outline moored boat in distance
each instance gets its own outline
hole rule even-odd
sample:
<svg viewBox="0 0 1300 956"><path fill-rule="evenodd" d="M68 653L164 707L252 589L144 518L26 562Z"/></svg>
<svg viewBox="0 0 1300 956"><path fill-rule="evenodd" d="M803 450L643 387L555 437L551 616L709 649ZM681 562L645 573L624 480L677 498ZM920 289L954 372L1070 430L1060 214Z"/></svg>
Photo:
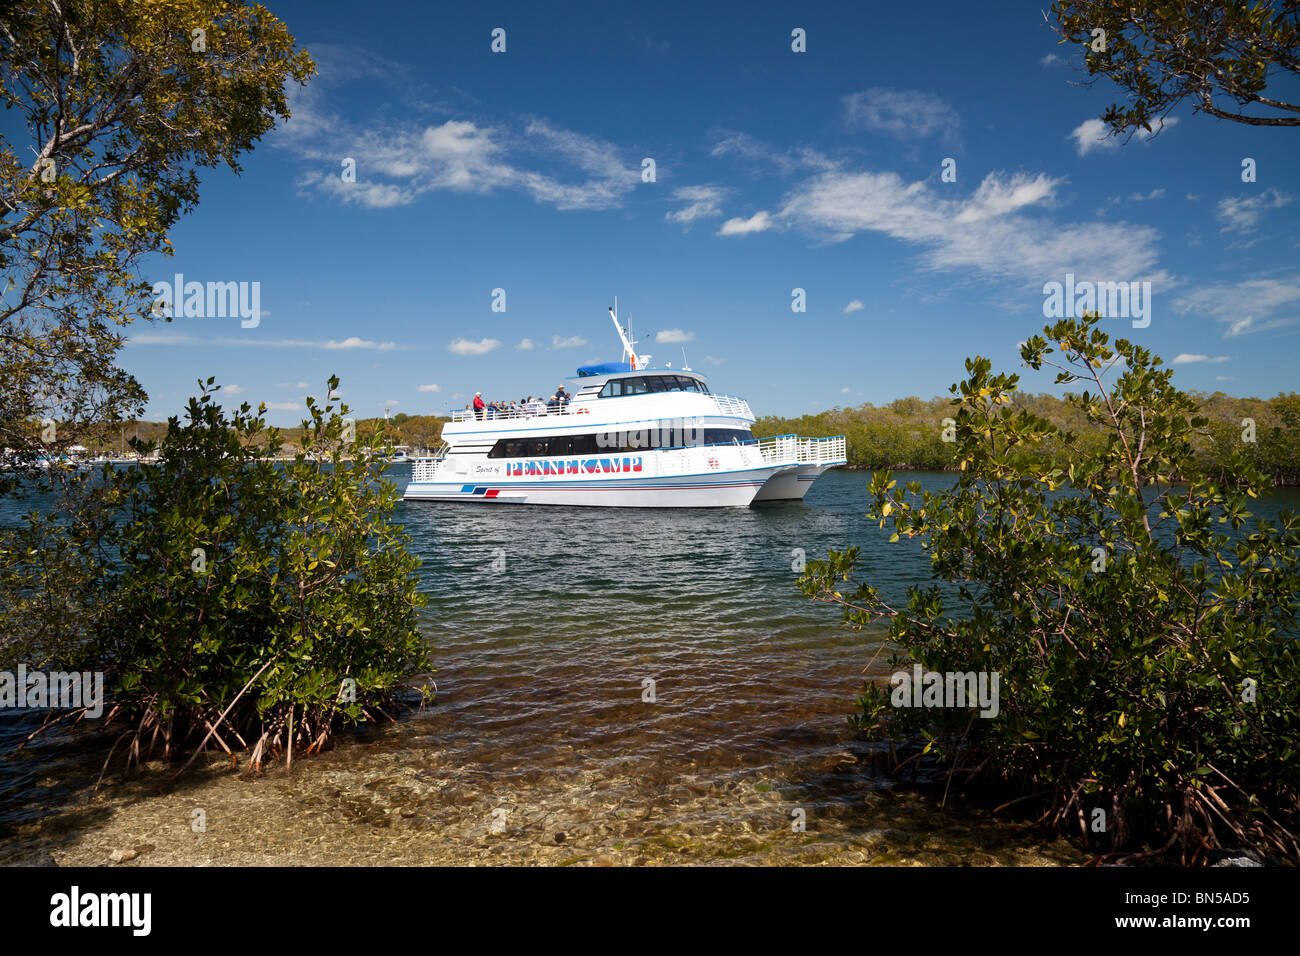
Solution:
<svg viewBox="0 0 1300 956"><path fill-rule="evenodd" d="M409 500L484 501L583 506L646 507L746 507L756 501L799 500L826 469L846 463L845 437L807 438L791 435L757 439L751 434L755 419L746 400L712 392L704 375L687 368L649 367L649 355L638 355L614 308L609 310L623 345L622 361L578 368L573 395L566 400L454 411L442 432L444 444L434 456L413 459L411 479L402 497Z"/></svg>

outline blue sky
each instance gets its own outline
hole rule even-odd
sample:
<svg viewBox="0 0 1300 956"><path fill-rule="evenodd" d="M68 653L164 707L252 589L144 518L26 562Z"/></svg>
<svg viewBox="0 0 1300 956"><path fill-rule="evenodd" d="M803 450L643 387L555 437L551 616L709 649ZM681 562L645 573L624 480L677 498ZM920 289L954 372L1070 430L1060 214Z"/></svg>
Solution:
<svg viewBox="0 0 1300 956"><path fill-rule="evenodd" d="M321 69L292 99L293 117L244 159L242 174L205 170L201 206L172 233L176 256L151 263L148 280L260 282L261 319L254 329L231 317L135 324L121 361L150 391L149 419L179 413L196 380L213 374L242 400L268 403L272 423L296 424L303 399L336 372L355 415L446 413L480 390L489 398L549 393L580 364L619 357L607 309L615 295L654 364L686 358L719 390L749 398L757 414L789 414L947 392L969 354L987 354L998 369L1018 368L1017 343L1043 327L1044 283L1078 278L1152 282L1151 325L1140 330L1118 317L1102 324L1174 361L1181 387L1263 397L1295 389L1300 311L1300 131L1249 127L1178 109L1158 137L1098 142L1096 117L1121 94L1105 80L1086 88L1075 51L1057 44L1036 4L833 5L810 12L799 5L590 4L572 5L327 4L268 0ZM806 30L807 53L792 52L792 29ZM491 31L505 29L506 52L491 52ZM806 290L807 312L791 311L794 288ZM1241 181L1245 157L1255 159L1257 182ZM1028 376L1026 388L1047 392L1051 377ZM493 289L505 289L506 312L493 312ZM356 160L356 182L343 182L344 159ZM955 160L956 182L942 181L944 159ZM655 160L655 182L643 182L644 159Z"/></svg>

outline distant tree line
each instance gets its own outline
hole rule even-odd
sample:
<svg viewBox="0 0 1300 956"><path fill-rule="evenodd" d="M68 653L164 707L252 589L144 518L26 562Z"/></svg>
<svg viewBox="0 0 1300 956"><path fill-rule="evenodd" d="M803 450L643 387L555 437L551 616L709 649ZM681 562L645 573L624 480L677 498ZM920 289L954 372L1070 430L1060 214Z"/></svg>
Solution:
<svg viewBox="0 0 1300 956"><path fill-rule="evenodd" d="M405 445L413 448L436 449L440 443L442 427L451 419L429 415L408 415L403 413L393 416L386 421L382 418L354 419L357 444L363 447L378 446L378 434L383 430L384 440L395 445ZM167 422L138 421L122 424L115 435L110 435L100 440L87 440L86 446L91 454L117 455L129 449L130 439L137 438L142 442L159 443L168 432ZM282 443L281 454L291 455L304 448L304 434L301 426L278 430ZM263 435L258 441L265 446L266 439Z"/></svg>
<svg viewBox="0 0 1300 956"><path fill-rule="evenodd" d="M854 408L839 408L795 418L764 416L752 429L757 437L794 433L805 435L846 435L849 466L862 469L955 470L959 464L955 441L945 441L945 419L955 416L951 399L907 397L879 407L868 403ZM1270 399L1236 398L1221 393L1190 392L1208 423L1193 439L1198 463L1212 473L1228 451L1239 451L1277 485L1300 486L1300 393L1282 393ZM1040 452L1048 463L1068 466L1072 458L1097 449L1106 440L1103 431L1090 424L1076 406L1052 395L1014 393L1013 406L1036 415L1073 434L1073 444L1058 441L1048 442Z"/></svg>

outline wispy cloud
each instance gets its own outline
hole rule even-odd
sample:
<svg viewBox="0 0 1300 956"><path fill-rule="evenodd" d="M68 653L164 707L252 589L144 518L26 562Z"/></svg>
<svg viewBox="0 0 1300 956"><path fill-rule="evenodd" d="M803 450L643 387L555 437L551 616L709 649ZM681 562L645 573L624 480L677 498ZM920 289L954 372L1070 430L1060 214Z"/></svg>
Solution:
<svg viewBox="0 0 1300 956"><path fill-rule="evenodd" d="M876 87L844 97L843 102L846 123L851 128L885 133L901 139L918 139L938 135L951 139L956 135L960 122L958 115L946 102L937 96L921 91Z"/></svg>
<svg viewBox="0 0 1300 956"><path fill-rule="evenodd" d="M990 173L968 199L952 198L923 181L908 182L894 173L838 169L798 184L785 198L774 220L840 242L861 233L883 234L924 248L923 265L932 270L973 269L987 277L1041 281L1071 273L1094 276L1145 276L1154 281L1168 277L1152 273L1157 261L1155 229L1118 222L1063 223L1034 212L1051 207L1062 180L1042 175Z"/></svg>
<svg viewBox="0 0 1300 956"><path fill-rule="evenodd" d="M728 236L745 235L765 231L773 226L770 214L766 211L760 211L748 218L732 218L723 223L718 232L719 236Z"/></svg>
<svg viewBox="0 0 1300 956"><path fill-rule="evenodd" d="M588 344L586 339L578 335L566 337L562 337L555 334L552 338L552 348L557 349L572 348L584 346Z"/></svg>
<svg viewBox="0 0 1300 956"><path fill-rule="evenodd" d="M1124 140L1120 137L1111 135L1109 126L1097 117L1085 121L1075 128L1069 135L1075 142L1075 147L1079 156L1085 156L1095 151L1117 148ZM1164 130L1172 128L1180 121L1177 117L1169 116L1155 123L1150 131L1139 129L1135 135L1141 141L1149 141Z"/></svg>
<svg viewBox="0 0 1300 956"><path fill-rule="evenodd" d="M849 302L842 311L846 314L864 310L865 306L861 300L856 299Z"/></svg>
<svg viewBox="0 0 1300 956"><path fill-rule="evenodd" d="M437 384L422 384L416 387L419 392L431 392L436 393L442 391L442 386Z"/></svg>
<svg viewBox="0 0 1300 956"><path fill-rule="evenodd" d="M1269 188L1259 195L1250 197L1226 197L1217 204L1216 214L1221 224L1220 232L1233 231L1243 233L1254 231L1258 227L1260 219L1267 210L1283 207L1292 202L1293 197L1274 188Z"/></svg>
<svg viewBox="0 0 1300 956"><path fill-rule="evenodd" d="M349 204L380 210L409 204L430 192L442 190L482 193L504 190L518 191L561 209L602 209L618 207L640 181L639 158L620 159L623 151L614 144L563 128L537 117L493 118L460 115L436 124L409 120L410 112L363 124L331 105L333 95L346 81L365 77L323 68L316 82L302 89L293 84L286 90L292 114L270 140L311 165L298 179L300 188ZM355 161L346 182L344 159Z"/></svg>
<svg viewBox="0 0 1300 956"><path fill-rule="evenodd" d="M766 171L774 171L782 175L789 175L810 170L828 170L834 165L827 157L810 147L803 146L783 151L778 150L746 133L734 131L723 131L709 154L714 158L736 157L749 167Z"/></svg>
<svg viewBox="0 0 1300 956"><path fill-rule="evenodd" d="M721 202L726 194L726 190L713 186L690 186L674 189L672 199L687 204L682 208L665 214L667 221L689 224L697 219L715 217L721 215Z"/></svg>
<svg viewBox="0 0 1300 956"><path fill-rule="evenodd" d="M529 351L535 348L534 342L529 338L523 338L514 348L519 351Z"/></svg>
<svg viewBox="0 0 1300 956"><path fill-rule="evenodd" d="M1253 279L1207 285L1182 296L1173 302L1175 310L1183 314L1200 313L1210 316L1225 325L1224 337L1228 338L1288 326L1300 321L1300 274L1287 277Z"/></svg>
<svg viewBox="0 0 1300 956"><path fill-rule="evenodd" d="M1224 362L1229 360L1229 356L1218 356L1212 357L1206 354L1192 353L1180 353L1173 358L1170 363L1172 365L1179 365L1209 363L1211 364Z"/></svg>
<svg viewBox="0 0 1300 956"><path fill-rule="evenodd" d="M128 344L159 346L224 346L345 350L367 350L388 351L408 348L391 341L382 342L362 339L354 336L341 340L266 339L238 337L203 338L181 334L155 333L144 333L131 336ZM305 383L299 383L296 387L305 387ZM278 387L290 387L286 384Z"/></svg>
<svg viewBox="0 0 1300 956"><path fill-rule="evenodd" d="M656 333L655 342L659 344L685 343L694 340L694 333L675 328L660 331Z"/></svg>
<svg viewBox="0 0 1300 956"><path fill-rule="evenodd" d="M470 340L463 337L458 337L448 344L448 350L455 354L465 356L476 356L485 354L499 347L502 342L493 338L486 338L476 341Z"/></svg>

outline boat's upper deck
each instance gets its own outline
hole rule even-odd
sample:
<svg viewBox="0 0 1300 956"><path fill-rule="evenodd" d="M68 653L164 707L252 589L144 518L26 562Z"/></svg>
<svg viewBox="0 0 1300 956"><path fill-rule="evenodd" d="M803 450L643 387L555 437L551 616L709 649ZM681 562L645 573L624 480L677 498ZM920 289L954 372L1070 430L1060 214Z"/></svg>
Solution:
<svg viewBox="0 0 1300 956"><path fill-rule="evenodd" d="M562 428L577 424L604 424L618 421L691 416L713 416L744 419L752 423L754 419L748 403L741 398L711 393L704 376L691 370L664 368L577 376L569 379L577 385L570 401L560 404L538 401L523 404L512 402L505 407L486 408L477 414L473 408L453 410L452 423L444 432L461 432L466 429L454 427L460 423L473 423L475 430L508 430L519 425L521 419L545 419L534 424Z"/></svg>

